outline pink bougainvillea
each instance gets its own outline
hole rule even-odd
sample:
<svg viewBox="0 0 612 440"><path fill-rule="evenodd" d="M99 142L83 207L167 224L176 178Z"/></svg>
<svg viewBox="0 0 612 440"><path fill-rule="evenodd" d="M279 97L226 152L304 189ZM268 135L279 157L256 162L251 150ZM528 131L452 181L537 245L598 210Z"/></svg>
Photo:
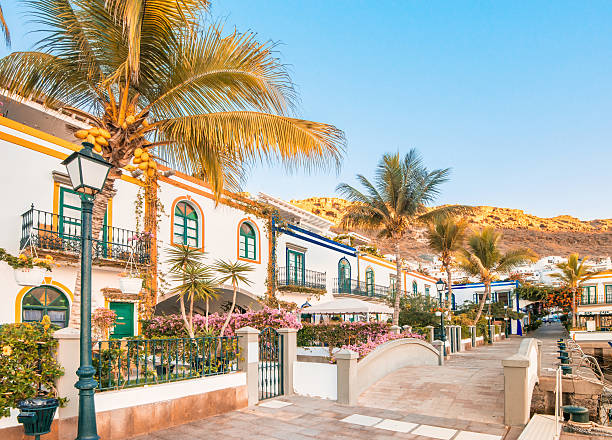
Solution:
<svg viewBox="0 0 612 440"><path fill-rule="evenodd" d="M236 329L248 326L253 327L260 330L266 327L279 328L292 328L301 329L301 325L299 315L289 312L265 307L261 310L257 311L248 311L242 314L233 314L229 324L225 332L225 336L234 336ZM146 321L142 321L142 326L144 335L149 338L154 337L173 337L186 335L183 321L180 315L168 315L164 316L158 316ZM213 313L208 316L208 325L209 333L214 334L219 333L226 317L226 314ZM203 315L196 314L193 318L194 330L196 334L201 335L206 333L206 324L207 318Z"/></svg>
<svg viewBox="0 0 612 440"><path fill-rule="evenodd" d="M403 333L399 334L389 333L382 333L377 335L365 342L358 342L354 344L341 346L344 349L349 349L358 353L360 359L364 357L380 345L393 340L405 338L425 339L421 335L410 333Z"/></svg>

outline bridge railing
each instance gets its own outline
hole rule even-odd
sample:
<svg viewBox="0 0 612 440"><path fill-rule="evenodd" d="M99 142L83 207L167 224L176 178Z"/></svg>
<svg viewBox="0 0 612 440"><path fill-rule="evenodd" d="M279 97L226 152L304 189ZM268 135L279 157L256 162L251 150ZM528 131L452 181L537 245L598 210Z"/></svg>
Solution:
<svg viewBox="0 0 612 440"><path fill-rule="evenodd" d="M535 385L539 380L539 376L541 365L541 346L542 342L534 338L527 338L522 341L516 354L502 361L504 372L504 414L505 424L511 426L524 426L529 422L531 401L533 390Z"/></svg>

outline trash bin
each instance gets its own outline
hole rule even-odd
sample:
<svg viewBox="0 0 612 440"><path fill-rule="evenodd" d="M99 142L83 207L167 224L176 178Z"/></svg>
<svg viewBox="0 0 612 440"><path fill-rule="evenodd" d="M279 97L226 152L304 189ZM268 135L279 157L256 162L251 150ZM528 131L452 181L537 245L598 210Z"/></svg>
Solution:
<svg viewBox="0 0 612 440"><path fill-rule="evenodd" d="M50 432L52 423L56 410L59 404L58 398L35 397L18 402L18 407L20 410L18 417L18 422L24 425L24 429L25 435L34 436L39 436Z"/></svg>

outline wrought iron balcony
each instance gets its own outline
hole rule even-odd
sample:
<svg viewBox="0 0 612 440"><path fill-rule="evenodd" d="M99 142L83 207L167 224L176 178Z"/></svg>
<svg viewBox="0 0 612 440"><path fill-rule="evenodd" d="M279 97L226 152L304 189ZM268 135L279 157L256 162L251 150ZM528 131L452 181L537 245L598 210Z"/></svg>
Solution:
<svg viewBox="0 0 612 440"><path fill-rule="evenodd" d="M338 294L354 295L375 298L384 299L388 298L391 291L391 287L372 284L365 285L367 284L361 280L361 282L353 279L341 279L335 278L334 281L333 293Z"/></svg>
<svg viewBox="0 0 612 440"><path fill-rule="evenodd" d="M286 267L281 267L277 269L277 284L280 286L294 286L311 288L316 289L326 289L326 273L318 272L306 269L302 270L290 267L288 271Z"/></svg>
<svg viewBox="0 0 612 440"><path fill-rule="evenodd" d="M22 231L20 243L21 250L31 244L37 249L77 255L81 253L81 219L73 218L42 211L37 209L32 205L31 209L22 214ZM150 260L150 251L151 241L147 238L138 238L137 232L115 227L103 226L97 239L93 239L93 258L99 260L104 259L122 261L128 261L131 254L135 264L148 264Z"/></svg>

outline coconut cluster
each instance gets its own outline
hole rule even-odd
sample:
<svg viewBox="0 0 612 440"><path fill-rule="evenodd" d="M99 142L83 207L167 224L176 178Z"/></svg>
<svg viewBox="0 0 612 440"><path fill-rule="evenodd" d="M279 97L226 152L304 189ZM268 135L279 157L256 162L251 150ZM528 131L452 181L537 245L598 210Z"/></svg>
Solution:
<svg viewBox="0 0 612 440"><path fill-rule="evenodd" d="M77 138L85 140L93 145L93 150L101 155L102 151L102 147L109 146L108 140L112 137L109 131L102 128L93 127L86 130L80 130L75 133L75 135Z"/></svg>
<svg viewBox="0 0 612 440"><path fill-rule="evenodd" d="M133 171L137 169L137 168L143 170L150 177L154 176L157 168L157 164L154 160L152 153L150 152L148 148L144 147L145 148L135 148L134 153L133 164L129 164L124 168L128 171Z"/></svg>

